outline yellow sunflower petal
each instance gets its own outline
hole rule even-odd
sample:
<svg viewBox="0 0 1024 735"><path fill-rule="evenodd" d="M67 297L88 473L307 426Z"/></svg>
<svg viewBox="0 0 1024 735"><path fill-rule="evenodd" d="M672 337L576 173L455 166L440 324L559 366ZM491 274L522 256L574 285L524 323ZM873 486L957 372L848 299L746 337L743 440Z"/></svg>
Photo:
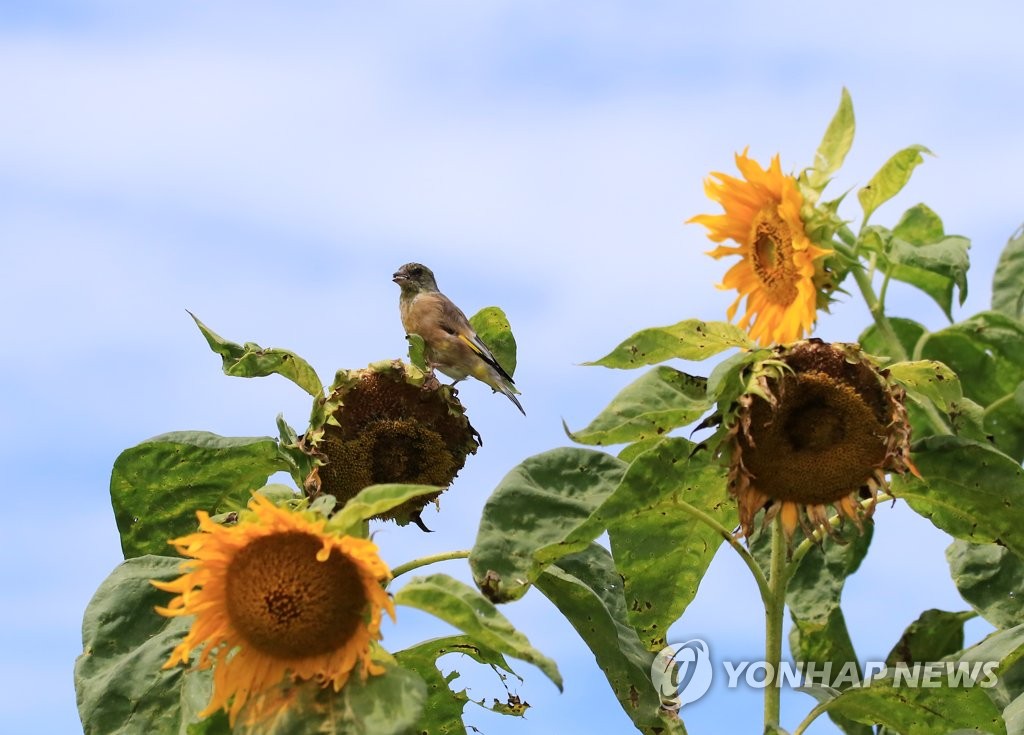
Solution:
<svg viewBox="0 0 1024 735"><path fill-rule="evenodd" d="M171 541L176 547L194 558L184 564L184 575L170 582L153 582L160 589L178 594L164 607L156 608L164 616L194 615L195 619L183 641L175 648L164 668L188 663L194 651L199 650L198 668L214 667L214 690L203 716L225 708L232 723L245 711L247 720L277 711L288 699L277 690L295 680L312 680L340 691L358 665L364 675L382 671L370 658L371 643L380 639L381 609L394 616L394 605L381 584L391 576L372 541L326 533L324 517L280 508L263 495L255 495L236 526L220 526L200 512L200 531Z"/></svg>
<svg viewBox="0 0 1024 735"><path fill-rule="evenodd" d="M779 156L773 156L767 170L749 157L746 149L734 157L742 179L714 171L705 182L705 193L724 208L724 214L699 214L686 222L703 225L707 230L709 239L718 243L733 241L737 246L720 245L707 253L713 257L739 256L740 260L729 269L720 287L737 289L740 298L727 310L727 319L733 320L738 310L738 301L746 297L746 308L738 324L750 332L751 337L762 344L795 341L811 331L816 318L817 294L813 284L814 261L832 252L814 244L807 237L800 212L804 202L794 178L783 174Z"/></svg>

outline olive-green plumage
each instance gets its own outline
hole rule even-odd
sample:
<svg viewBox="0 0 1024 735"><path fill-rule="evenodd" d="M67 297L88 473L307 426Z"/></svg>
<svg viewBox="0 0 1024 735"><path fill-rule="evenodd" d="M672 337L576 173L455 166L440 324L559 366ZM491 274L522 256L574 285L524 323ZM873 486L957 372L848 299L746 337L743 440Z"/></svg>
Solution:
<svg viewBox="0 0 1024 735"><path fill-rule="evenodd" d="M525 416L525 411L515 396L518 392L511 377L501 366L485 343L479 338L463 312L449 299L439 291L432 270L418 263L408 263L393 274L393 280L401 287L400 308L401 320L407 334L416 334L424 340L425 357L429 365L458 382L470 375L509 398Z"/></svg>

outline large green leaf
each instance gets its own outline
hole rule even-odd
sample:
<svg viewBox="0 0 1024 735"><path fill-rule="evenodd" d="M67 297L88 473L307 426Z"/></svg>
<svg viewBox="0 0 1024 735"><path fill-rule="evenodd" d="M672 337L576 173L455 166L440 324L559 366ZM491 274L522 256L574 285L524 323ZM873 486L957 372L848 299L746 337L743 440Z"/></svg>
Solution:
<svg viewBox="0 0 1024 735"><path fill-rule="evenodd" d="M873 524L868 522L862 535L851 523L840 530L842 543L831 542L812 548L803 556L788 583L786 597L793 624L790 633L790 645L794 660L816 664L820 670L825 666L831 673L830 681L843 677L843 667L853 663L855 671L850 672L860 679L863 674L856 663L858 661L840 605L841 595L847 577L856 571L866 554L872 537ZM830 713L831 719L848 735L870 735L870 729L838 713Z"/></svg>
<svg viewBox="0 0 1024 735"><path fill-rule="evenodd" d="M430 640L396 653L395 658L402 667L416 672L427 684L427 698L418 727L432 735L462 735L467 732L462 719L463 710L466 703L471 701L465 689L453 691L449 685L460 676L456 669L444 676L435 663L442 656L455 653L463 654L480 663L491 666L497 675L504 679L504 673L516 676L502 654L479 644L469 636L449 636ZM511 702L506 705L489 708L502 714L514 714L520 716L526 711L523 707L516 708L517 703ZM477 704L488 707L482 698Z"/></svg>
<svg viewBox="0 0 1024 735"><path fill-rule="evenodd" d="M668 366L657 366L624 388L600 414L585 428L568 434L575 441L582 444L605 445L639 441L660 436L673 429L688 425L698 418L714 404L706 395L706 378L692 376Z"/></svg>
<svg viewBox="0 0 1024 735"><path fill-rule="evenodd" d="M997 674L1002 674L1015 665L1024 660L1024 624L1020 624L1008 629L995 631L978 643L951 657L951 660L966 662L987 662L997 664L993 671Z"/></svg>
<svg viewBox="0 0 1024 735"><path fill-rule="evenodd" d="M976 615L972 612L951 612L934 609L930 609L923 612L904 632L887 657L885 662L889 667L901 662L909 664L938 661L960 651L963 647L964 639L963 624Z"/></svg>
<svg viewBox="0 0 1024 735"><path fill-rule="evenodd" d="M703 514L724 529L732 529L737 521L735 504L725 496L726 472L704 452L693 457L694 445L683 438L666 438L632 461L617 487L586 517L573 512L543 546L537 543L523 551L530 553L529 564L520 564L522 582L535 579L535 571L562 557L585 549L603 532L608 530L617 567L623 579L630 618L649 650L661 649L668 626L680 617L692 598L724 535L695 516Z"/></svg>
<svg viewBox="0 0 1024 735"><path fill-rule="evenodd" d="M321 398L323 394L323 387L319 378L311 366L302 358L292 352L277 348L262 348L257 344L250 342L240 345L224 339L210 329L193 314L189 312L213 351L222 356L223 371L226 375L247 378L279 374L293 382L315 398Z"/></svg>
<svg viewBox="0 0 1024 735"><path fill-rule="evenodd" d="M955 731L980 732L996 735L1006 735L1006 728L998 708L980 687L953 687L944 685L945 677L941 678L942 686L897 686L890 675L884 678L874 679L871 686L847 689L829 703L828 711L868 725L879 724L904 735L947 735Z"/></svg>
<svg viewBox="0 0 1024 735"><path fill-rule="evenodd" d="M1018 463L990 446L954 436L930 437L915 445L913 459L923 479L906 475L893 477L893 489L895 496L906 500L911 508L954 537L978 543L997 542L1008 547L1018 555L1024 555L1024 525L1019 522L1024 509L1024 471Z"/></svg>
<svg viewBox="0 0 1024 735"><path fill-rule="evenodd" d="M841 166L852 145L855 129L855 121L852 100L845 86L842 90L840 103L828 126L815 154L813 167L807 172L807 182L810 187L819 192L825 188L831 177Z"/></svg>
<svg viewBox="0 0 1024 735"><path fill-rule="evenodd" d="M190 725L198 721L197 713L206 707L211 691L210 671L200 672L179 666L165 670L161 668L190 626L191 619L161 617L154 610L154 606L167 604L170 596L150 585L150 579L169 580L180 576L181 559L161 556L142 556L122 562L100 586L86 609L83 624L83 652L75 663L75 682L79 712L86 735L148 735L158 733L185 735Z"/></svg>
<svg viewBox="0 0 1024 735"><path fill-rule="evenodd" d="M946 555L952 577L962 597L987 621L998 628L1008 628L1024 623L1024 560L1005 547L997 544L975 544L957 539L947 548Z"/></svg>
<svg viewBox="0 0 1024 735"><path fill-rule="evenodd" d="M480 310L469 319L471 326L484 343L488 346L500 365L510 376L514 375L517 364L517 345L508 320L503 310L496 306L490 306Z"/></svg>
<svg viewBox="0 0 1024 735"><path fill-rule="evenodd" d="M685 731L681 721L671 713L662 709L660 696L651 682L651 671L654 655L648 651L628 622L620 577L608 552L596 543L581 552L564 557L546 569L536 583L537 587L558 609L574 627L592 651L622 708L641 732L684 735Z"/></svg>
<svg viewBox="0 0 1024 735"><path fill-rule="evenodd" d="M598 365L611 368L633 368L659 363L669 359L702 360L726 350L737 347L747 349L753 348L753 343L742 329L725 322L705 322L695 319L689 319L670 326L644 329L631 336L603 358L584 365Z"/></svg>
<svg viewBox="0 0 1024 735"><path fill-rule="evenodd" d="M927 336L921 348L921 358L939 360L955 371L960 378L965 396L983 406L987 406L1014 392L1024 379L1024 323L996 312L982 312L970 318Z"/></svg>
<svg viewBox="0 0 1024 735"><path fill-rule="evenodd" d="M522 633L515 629L493 604L473 588L447 575L435 574L425 577L415 577L402 587L394 596L395 603L427 612L454 626L482 645L495 651L532 663L547 675L562 690L562 679L555 662L537 651Z"/></svg>
<svg viewBox="0 0 1024 735"><path fill-rule="evenodd" d="M622 576L630 623L635 627L644 645L653 652L664 646L669 626L679 618L696 595L700 583L723 539L719 531L694 516L693 509L708 516L725 529L733 529L738 521L735 503L727 496L725 470L705 451L692 456L693 444L683 439L669 438L635 460L612 496L597 510L589 523L595 526L588 535L607 526L616 566Z"/></svg>
<svg viewBox="0 0 1024 735"><path fill-rule="evenodd" d="M844 690L863 677L841 607L836 606L829 611L824 619L818 622L807 620L794 619L789 638L790 646L795 660L806 665L803 691L819 699L830 699L837 690L828 687L835 683L844 683ZM872 728L836 712L829 712L830 719L847 735L872 735ZM822 676L828 683L821 682Z"/></svg>
<svg viewBox="0 0 1024 735"><path fill-rule="evenodd" d="M303 683L291 705L267 721L258 723L252 729L236 726L235 731L250 735L294 735L298 733L313 735L408 735L420 723L427 697L427 686L417 673L387 662L379 662L385 667L385 673L364 678L357 674L352 676L340 692L335 693L331 687L324 687L313 681Z"/></svg>
<svg viewBox="0 0 1024 735"><path fill-rule="evenodd" d="M984 410L983 419L984 429L1000 449L1019 461L1024 461L1024 381L1022 381L1014 391L996 400Z"/></svg>
<svg viewBox="0 0 1024 735"><path fill-rule="evenodd" d="M476 541L469 559L475 582L492 601L503 602L520 598L546 566L557 557L556 553L540 561L536 555L536 551L562 543L574 527L585 521L618 485L627 464L605 453L579 448L559 448L528 458L506 475L485 504ZM566 548L564 554L581 548Z"/></svg>
<svg viewBox="0 0 1024 735"><path fill-rule="evenodd" d="M922 153L932 154L928 149L920 145L915 145L906 148L893 155L872 178L869 182L856 193L863 209L865 223L879 206L897 194L908 182L914 169L924 161Z"/></svg>
<svg viewBox="0 0 1024 735"><path fill-rule="evenodd" d="M1003 251L994 274L992 293L992 309L1019 320L1024 318L1024 225L1011 237Z"/></svg>
<svg viewBox="0 0 1024 735"><path fill-rule="evenodd" d="M271 474L289 468L274 439L267 437L245 438L223 437L207 432L177 432L161 435L122 452L115 462L110 483L110 494L125 558L168 551L168 540L192 531L196 528L196 510L204 510L213 515L245 507L253 491L263 486Z"/></svg>
<svg viewBox="0 0 1024 735"><path fill-rule="evenodd" d="M1003 716L1009 735L1019 735L1022 731L1024 708L1024 623L1005 630L997 630L975 645L946 659L954 662L959 671L967 670L970 681L978 682L986 691L994 703L1003 710ZM994 677L999 677L992 686Z"/></svg>

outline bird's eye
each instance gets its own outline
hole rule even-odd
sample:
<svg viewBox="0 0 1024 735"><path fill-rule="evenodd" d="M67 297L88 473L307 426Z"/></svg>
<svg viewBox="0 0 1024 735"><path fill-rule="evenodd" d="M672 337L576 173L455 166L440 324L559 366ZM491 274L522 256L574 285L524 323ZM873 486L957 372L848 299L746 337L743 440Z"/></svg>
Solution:
<svg viewBox="0 0 1024 735"><path fill-rule="evenodd" d="M411 270L411 274L414 276L418 276L422 275L423 271L422 268L417 267L412 269Z"/></svg>

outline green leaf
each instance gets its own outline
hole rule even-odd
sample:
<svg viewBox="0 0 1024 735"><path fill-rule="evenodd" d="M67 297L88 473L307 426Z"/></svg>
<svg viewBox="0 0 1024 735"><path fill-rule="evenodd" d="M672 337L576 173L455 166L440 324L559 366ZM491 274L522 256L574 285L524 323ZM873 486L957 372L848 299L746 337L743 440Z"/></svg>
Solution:
<svg viewBox="0 0 1024 735"><path fill-rule="evenodd" d="M154 606L167 604L170 594L158 590L149 583L151 579L167 581L180 576L181 559L159 556L142 556L122 562L100 586L86 609L83 624L83 652L75 664L75 682L79 712L86 735L148 735L152 733L174 733L185 735L190 725L198 721L198 712L205 708L210 696L212 678L209 671L202 672L179 666L165 670L161 668L190 627L191 619L161 617L154 610Z"/></svg>
<svg viewBox="0 0 1024 735"><path fill-rule="evenodd" d="M503 681L504 677L500 670L517 677L502 654L481 645L468 636L450 636L430 640L396 653L395 658L402 667L416 672L427 684L427 698L419 727L433 735L462 735L467 732L462 720L464 705L471 700L465 689L454 691L449 685L460 676L456 670L444 676L435 662L442 656L453 653L463 654L480 663L490 665ZM499 713L510 714L507 708L493 708ZM478 704L486 706L485 700L481 699Z"/></svg>
<svg viewBox="0 0 1024 735"><path fill-rule="evenodd" d="M204 510L213 515L245 507L253 491L263 486L271 474L290 467L279 453L277 442L269 437L243 438L223 437L207 432L176 432L161 435L122 452L115 462L110 483L110 494L125 558L168 551L168 540L196 530L196 510Z"/></svg>
<svg viewBox="0 0 1024 735"><path fill-rule="evenodd" d="M998 447L1007 454L1019 461L1024 461L1024 382L1021 382L1014 391L996 400L983 411L983 427Z"/></svg>
<svg viewBox="0 0 1024 735"><path fill-rule="evenodd" d="M630 623L635 627L643 643L649 650L656 651L664 646L669 626L680 617L693 599L713 557L724 539L720 532L694 516L691 508L707 515L727 530L738 524L735 502L727 496L725 470L705 451L691 457L693 444L683 439L669 438L634 461L616 491L595 513L589 523L598 528L607 526L616 566L622 576Z"/></svg>
<svg viewBox="0 0 1024 735"><path fill-rule="evenodd" d="M927 336L921 348L921 357L940 361L955 371L960 378L965 396L985 407L1014 392L1024 379L1024 323L996 312L982 312L970 318Z"/></svg>
<svg viewBox="0 0 1024 735"><path fill-rule="evenodd" d="M920 204L906 212L892 232L880 227L867 227L861 237L861 245L881 255L880 268L891 277L920 288L937 302L947 317L952 319L953 290L959 292L958 303L963 304L967 294L970 240L962 237L944 235L941 220L926 205Z"/></svg>
<svg viewBox="0 0 1024 735"><path fill-rule="evenodd" d="M623 577L631 624L635 625L646 646L655 651L664 646L667 627L681 615L695 594L698 586L723 536L719 528L732 529L737 521L735 505L725 494L726 470L704 453L693 457L694 444L682 438L667 438L633 461L614 491L586 517L566 514L566 520L548 544L532 546L532 567L520 572L522 581L535 579L535 571L568 554L581 551L607 529L618 568ZM694 516L701 513L720 524L716 530Z"/></svg>
<svg viewBox="0 0 1024 735"><path fill-rule="evenodd" d="M858 191L858 198L864 212L864 224L879 206L897 194L908 182L914 169L923 162L923 154L932 154L925 146L913 145L902 150L892 156L871 179L867 185Z"/></svg>
<svg viewBox="0 0 1024 735"><path fill-rule="evenodd" d="M714 404L706 396L706 379L689 375L668 366L657 366L624 388L602 412L585 428L576 432L567 432L573 440L581 444L604 445L638 441L658 437L674 429L692 423Z"/></svg>
<svg viewBox="0 0 1024 735"><path fill-rule="evenodd" d="M490 601L483 597L478 591L447 575L434 574L429 576L413 578L396 593L394 599L395 603L427 612L456 627L481 645L503 654L509 655L535 665L551 679L561 691L562 679L555 663L531 646L525 635L515 629Z"/></svg>
<svg viewBox="0 0 1024 735"><path fill-rule="evenodd" d="M630 463L640 455L656 446L667 438L663 436L656 436L629 444L618 453L617 457L624 462Z"/></svg>
<svg viewBox="0 0 1024 735"><path fill-rule="evenodd" d="M416 334L407 334L406 338L409 344L408 350L409 360L410 364L423 371L427 371L428 367L426 363L425 352L425 342L421 336Z"/></svg>
<svg viewBox="0 0 1024 735"><path fill-rule="evenodd" d="M986 620L997 628L1008 628L1024 623L1024 560L1005 547L995 544L975 544L956 539L945 551L951 575L962 597Z"/></svg>
<svg viewBox="0 0 1024 735"><path fill-rule="evenodd" d="M919 361L895 363L887 367L891 377L900 383L907 389L907 393L919 401L929 400L941 410L948 413L963 400L962 391L958 377L950 368L940 362L932 360L919 360Z"/></svg>
<svg viewBox="0 0 1024 735"><path fill-rule="evenodd" d="M240 345L224 339L212 331L193 314L189 312L213 351L222 356L223 372L230 376L250 378L278 374L290 380L315 398L321 398L323 394L323 387L319 378L311 366L302 358L292 352L276 348L265 349L251 342Z"/></svg>
<svg viewBox="0 0 1024 735"><path fill-rule="evenodd" d="M894 685L893 677L873 679L872 686L846 689L828 705L829 714L837 713L861 723L882 725L904 735L938 735L960 730L988 732L994 735L1006 735L1006 729L999 711L987 695L985 689L979 687L921 686L915 687ZM945 683L945 672L940 678Z"/></svg>
<svg viewBox="0 0 1024 735"><path fill-rule="evenodd" d="M530 585L557 555L539 561L534 555L542 548L555 546L564 540L574 527L586 520L591 514L618 485L627 464L605 453L579 448L559 448L528 458L506 475L485 504L476 541L469 559L475 582L493 602L507 602L523 596Z"/></svg>
<svg viewBox="0 0 1024 735"><path fill-rule="evenodd" d="M933 298L940 305L948 319L952 320L952 305L954 289L958 292L958 304L963 305L968 291L967 271L969 267L970 240L957 236L950 236L933 243L917 246L893 236L886 253L887 271L892 278L918 287Z"/></svg>
<svg viewBox="0 0 1024 735"><path fill-rule="evenodd" d="M840 103L828 126L815 154L813 167L808 173L807 179L809 186L819 192L823 190L832 176L841 166L853 143L855 128L855 121L852 100L845 86L842 90Z"/></svg>
<svg viewBox="0 0 1024 735"><path fill-rule="evenodd" d="M420 722L427 696L427 687L418 674L387 662L381 662L385 668L385 673L364 678L357 674L352 676L340 692L335 693L331 687L318 686L312 681L301 684L295 701L270 720L251 729L241 728L247 735L291 735L298 733L313 735L408 735Z"/></svg>
<svg viewBox="0 0 1024 735"><path fill-rule="evenodd" d="M976 615L972 612L949 612L936 609L931 609L923 612L904 632L887 657L885 663L889 666L894 666L899 662L910 664L938 661L960 651L963 647L964 639L963 624Z"/></svg>
<svg viewBox="0 0 1024 735"><path fill-rule="evenodd" d="M995 271L993 282L992 309L1019 320L1024 319L1024 225L1011 237L1003 251Z"/></svg>
<svg viewBox="0 0 1024 735"><path fill-rule="evenodd" d="M997 542L1009 548L1018 555L1024 555L1024 526L1018 521L1024 509L1024 471L1018 463L992 447L955 436L936 436L927 438L915 445L912 457L923 479L914 478L908 475L893 477L893 495L906 501L913 510L955 537L977 543Z"/></svg>
<svg viewBox="0 0 1024 735"><path fill-rule="evenodd" d="M864 673L860 669L842 609L836 605L821 622L795 619L789 635L791 649L795 660L814 664L820 678L822 670L830 683L839 679L849 681L849 677L855 676L859 682ZM847 735L872 735L873 729L837 712L828 712L830 719ZM817 685L811 672L807 675L809 682L800 689L820 700L833 698L839 690ZM845 689L852 686L852 681Z"/></svg>
<svg viewBox="0 0 1024 735"><path fill-rule="evenodd" d="M839 541L810 549L802 558L788 583L786 601L794 620L822 624L826 622L830 613L839 606L842 592L846 579L858 569L869 548L873 533L873 524L869 520L861 534L852 524L847 524L839 532Z"/></svg>
<svg viewBox="0 0 1024 735"><path fill-rule="evenodd" d="M564 557L545 570L536 583L537 587L557 608L577 631L591 650L622 708L641 732L685 735L685 730L681 721L671 713L661 709L660 697L651 682L651 671L654 655L647 650L626 618L626 605L619 576L611 557L603 547L593 543L582 552Z"/></svg>
<svg viewBox="0 0 1024 735"><path fill-rule="evenodd" d="M914 359L917 345L921 338L927 331L924 326L913 320L896 317L889 317L889 321L900 343L907 355ZM879 331L876 325L871 325L860 334L858 341L867 353L894 359L886 339Z"/></svg>
<svg viewBox="0 0 1024 735"><path fill-rule="evenodd" d="M940 217L933 210L921 202L905 211L891 233L896 237L913 245L923 245L941 240L945 235L944 226Z"/></svg>
<svg viewBox="0 0 1024 735"><path fill-rule="evenodd" d="M733 325L723 322L705 322L692 318L670 326L644 329L633 335L600 360L583 364L629 369L662 362L672 358L679 358L687 360L702 360L731 348L752 349L754 345L744 331Z"/></svg>
<svg viewBox="0 0 1024 735"><path fill-rule="evenodd" d="M280 455L288 467L288 471L297 487L303 487L304 483L316 465L313 457L299 445L298 433L284 420L283 414L278 414L276 421L279 432L279 440L278 447Z"/></svg>
<svg viewBox="0 0 1024 735"><path fill-rule="evenodd" d="M968 648L951 658L956 661L965 662L990 662L996 664L994 672L1001 675L1017 664L1024 660L1024 623L1008 629L995 631L978 643Z"/></svg>
<svg viewBox="0 0 1024 735"><path fill-rule="evenodd" d="M970 240L957 236L950 236L936 242L917 246L895 237L890 240L886 253L886 262L882 265L892 278L916 286L929 295L938 303L947 317L952 321L952 306L954 287L958 293L958 304L962 305L966 299L968 288L967 272L969 267Z"/></svg>
<svg viewBox="0 0 1024 735"><path fill-rule="evenodd" d="M755 349L755 350L739 352L719 362L712 370L708 378L707 387L707 393L709 400L717 401L721 407L728 407L741 395L747 391L747 381L745 374L746 368L757 362L767 359L771 356L771 350L765 349Z"/></svg>
<svg viewBox="0 0 1024 735"><path fill-rule="evenodd" d="M469 321L474 330L484 343L488 346L500 365L509 375L513 377L517 364L517 345L508 320L503 310L496 306L490 306L482 309L472 316Z"/></svg>
<svg viewBox="0 0 1024 735"><path fill-rule="evenodd" d="M367 520L401 505L410 499L436 493L439 488L435 486L414 484L391 483L367 486L347 502L328 522L328 527L332 530L347 534L354 534Z"/></svg>

